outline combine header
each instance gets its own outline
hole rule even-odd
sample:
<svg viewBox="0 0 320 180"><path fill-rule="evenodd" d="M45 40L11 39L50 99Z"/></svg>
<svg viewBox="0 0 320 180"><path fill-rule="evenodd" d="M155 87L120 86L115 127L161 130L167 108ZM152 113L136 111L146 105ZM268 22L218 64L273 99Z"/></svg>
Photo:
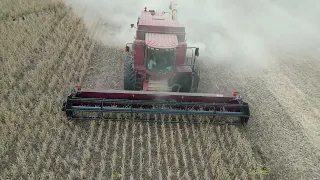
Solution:
<svg viewBox="0 0 320 180"><path fill-rule="evenodd" d="M123 120L157 122L186 122L199 123L203 122L237 124L246 125L250 115L248 103L244 102L238 92L227 94L214 94L196 93L200 79L200 71L195 63L196 59L199 55L199 48L195 47L187 47L185 40L185 27L178 23L177 18L177 11L176 4L171 2L169 7L172 11L172 15L168 16L165 12L158 13L153 10L149 10L145 7L137 21L137 28L135 40L132 43L128 43L125 48L124 69L124 90L113 90L103 91L83 89L78 85L68 97L64 105L63 109L66 113L68 118L85 119L92 119L101 118L113 120ZM187 50L192 50L191 56L187 57ZM131 28L136 27L132 23ZM132 51L130 49L129 44L131 44ZM214 118L219 116L224 118Z"/></svg>

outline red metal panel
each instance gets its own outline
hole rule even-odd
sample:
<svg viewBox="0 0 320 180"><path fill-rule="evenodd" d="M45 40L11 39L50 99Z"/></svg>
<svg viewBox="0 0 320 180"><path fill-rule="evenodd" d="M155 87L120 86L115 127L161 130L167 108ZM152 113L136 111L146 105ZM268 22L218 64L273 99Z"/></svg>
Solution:
<svg viewBox="0 0 320 180"><path fill-rule="evenodd" d="M146 100L147 105L152 105L157 102L168 103L176 101L177 102L185 102L196 103L190 106L194 107L197 103L200 109L202 106L200 105L207 102L206 109L209 110L215 107L219 109L226 105L239 104L239 102L236 95L211 94L203 93L192 93L170 92L165 92L143 91L135 91L117 90L113 90L101 91L97 90L83 89L77 93L72 96L71 106L84 105L101 105L102 102L99 102L99 100L107 100L103 104L108 106L107 99L113 100L115 99L127 101L134 100L138 100L135 105L139 105L139 102ZM240 111L242 107L238 106L233 106L231 107L226 107L226 109L233 111ZM186 106L186 103L181 103L176 106L182 108ZM110 101L109 105L115 103L115 101ZM84 98L90 98L88 99L82 99Z"/></svg>
<svg viewBox="0 0 320 180"><path fill-rule="evenodd" d="M146 33L146 41L145 39L146 45L147 45L154 48L176 48L174 47L178 46L178 42L177 35L173 34L164 34L150 33Z"/></svg>
<svg viewBox="0 0 320 180"><path fill-rule="evenodd" d="M149 79L144 79L143 84L143 91L147 91L149 86L148 83L149 85L148 80Z"/></svg>
<svg viewBox="0 0 320 180"><path fill-rule="evenodd" d="M139 25L154 26L162 26L179 27L183 27L183 25L182 25L177 21L172 20L172 18L171 16L163 15L156 15L152 16L150 12L146 11L142 11L139 23Z"/></svg>
<svg viewBox="0 0 320 180"><path fill-rule="evenodd" d="M138 70L136 67L144 66L144 57L145 49L145 45L144 41L140 40L134 40L133 45L134 55L133 53L134 61L135 69Z"/></svg>
<svg viewBox="0 0 320 180"><path fill-rule="evenodd" d="M179 66L185 65L186 55L187 48L187 44L183 42L184 43L179 43L179 45L176 49L176 65Z"/></svg>
<svg viewBox="0 0 320 180"><path fill-rule="evenodd" d="M185 39L185 32L184 28L167 27L155 26L139 26L136 34L136 38L138 39L145 40L145 34L148 33L167 33L176 34L179 42L183 42Z"/></svg>
<svg viewBox="0 0 320 180"><path fill-rule="evenodd" d="M209 103L213 102L218 103L227 103L235 99L235 96L231 95L216 94L196 93L164 92L142 91L135 91L115 90L101 91L97 90L83 89L80 93L76 95L76 97L83 98L96 98L117 99L140 100L162 99L164 100L173 99L171 100L190 102L200 102Z"/></svg>
<svg viewBox="0 0 320 180"><path fill-rule="evenodd" d="M152 16L150 12L148 12L142 11L141 17L140 18L136 36L137 39L145 40L145 33L149 32L150 33L169 33L176 34L178 37L178 41L184 41L185 37L185 27L177 22L172 20L171 16L163 15L158 15Z"/></svg>

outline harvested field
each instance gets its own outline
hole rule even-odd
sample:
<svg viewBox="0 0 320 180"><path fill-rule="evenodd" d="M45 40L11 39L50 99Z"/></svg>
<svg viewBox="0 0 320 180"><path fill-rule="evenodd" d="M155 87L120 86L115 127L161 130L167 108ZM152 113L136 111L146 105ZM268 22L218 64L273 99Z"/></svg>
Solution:
<svg viewBox="0 0 320 180"><path fill-rule="evenodd" d="M205 58L201 59L202 77L200 91L221 93L236 90L243 92L252 110L252 117L247 128L227 126L132 123L128 122L94 121L87 122L81 121L72 122L67 120L61 109L61 98L65 97L78 80L87 88L122 89L122 77L123 65L122 48L115 46L109 47L105 45L105 40L97 41L101 38L113 33L118 26L110 26L111 22L105 23L103 18L90 19L90 29L86 18L80 19L80 12L66 7L63 1L47 0L35 0L31 2L14 0L1 1L0 26L0 88L1 93L0 110L0 179L220 179L317 179L320 175L319 132L320 128L319 99L320 64L316 57L318 49L311 47L302 53L284 52L272 50L268 64L256 71L249 68L252 63L246 61L241 64L212 62Z"/></svg>

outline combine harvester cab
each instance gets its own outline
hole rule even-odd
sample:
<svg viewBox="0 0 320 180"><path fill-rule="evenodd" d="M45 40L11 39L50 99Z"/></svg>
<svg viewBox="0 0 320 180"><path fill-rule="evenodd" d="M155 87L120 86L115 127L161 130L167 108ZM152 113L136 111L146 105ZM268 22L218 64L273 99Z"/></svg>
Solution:
<svg viewBox="0 0 320 180"><path fill-rule="evenodd" d="M69 118L89 119L101 118L113 120L135 120L153 122L188 122L197 123L206 122L236 124L247 124L250 115L248 103L244 102L239 94L236 92L232 94L214 94L196 93L200 80L200 70L196 64L196 59L199 55L199 47L188 47L185 41L185 27L178 22L177 17L177 4L171 2L169 8L173 11L169 17L165 12L158 13L152 10L147 11L146 6L137 21L136 34L135 40L131 43L127 43L125 49L124 66L124 90L82 90L78 85L68 97L64 104L64 110ZM187 50L192 50L191 57L187 57ZM225 118L214 118L219 116ZM132 29L135 24L131 24Z"/></svg>

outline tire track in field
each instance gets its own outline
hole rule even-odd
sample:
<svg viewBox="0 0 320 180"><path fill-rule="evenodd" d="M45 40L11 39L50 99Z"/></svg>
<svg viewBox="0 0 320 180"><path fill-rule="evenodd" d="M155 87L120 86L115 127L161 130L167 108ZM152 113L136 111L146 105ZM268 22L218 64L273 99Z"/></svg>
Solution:
<svg viewBox="0 0 320 180"><path fill-rule="evenodd" d="M266 84L266 86L268 89L278 101L285 108L287 113L292 119L296 120L297 126L301 126L304 130L303 131L304 135L308 137L313 145L319 149L320 141L320 125L319 120L320 118L318 110L314 106L314 105L309 102L305 93L300 90L292 83L288 77L279 72L272 73L268 73L267 75L263 75L261 78Z"/></svg>
<svg viewBox="0 0 320 180"><path fill-rule="evenodd" d="M291 56L284 58L284 57L278 60L278 66L277 71L281 71L285 76L289 78L290 82L294 85L298 92L297 95L304 99L308 106L312 106L312 110L315 115L320 116L319 109L320 111L320 101L319 103L320 95L319 89L320 87L319 83L320 77L320 62L312 58L316 57L305 56L301 56L297 55L296 57Z"/></svg>

